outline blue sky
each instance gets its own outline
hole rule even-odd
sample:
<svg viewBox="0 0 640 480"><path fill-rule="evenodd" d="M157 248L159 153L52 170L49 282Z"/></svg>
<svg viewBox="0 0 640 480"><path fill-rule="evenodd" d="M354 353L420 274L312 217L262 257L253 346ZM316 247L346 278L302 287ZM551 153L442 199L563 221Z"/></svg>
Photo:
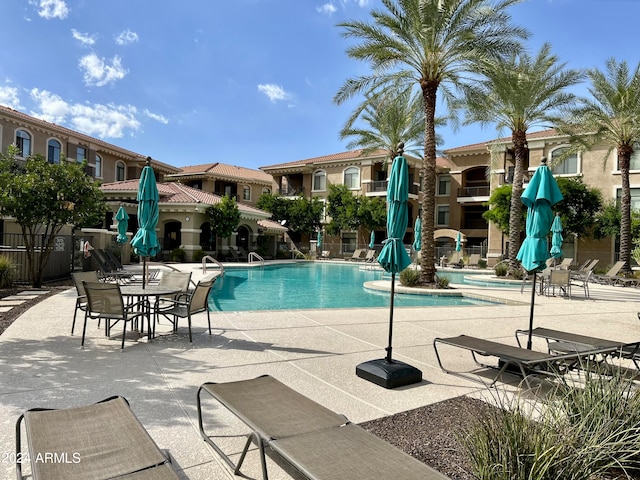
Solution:
<svg viewBox="0 0 640 480"><path fill-rule="evenodd" d="M357 101L336 106L331 99L347 78L368 72L366 64L349 59L344 52L347 44L336 24L347 20L368 19L370 10L381 6L380 0L164 0L152 2L139 0L7 0L0 7L3 19L0 40L0 103L178 167L218 161L252 168L346 151L346 144L337 134ZM528 46L534 54L545 40L553 44L553 51L572 68L602 68L606 59L612 56L635 67L640 60L637 38L640 0L529 0L511 10L515 21L532 31ZM497 131L470 126L454 132L447 128L440 130L446 149L498 137ZM584 84L575 91L586 91Z"/></svg>

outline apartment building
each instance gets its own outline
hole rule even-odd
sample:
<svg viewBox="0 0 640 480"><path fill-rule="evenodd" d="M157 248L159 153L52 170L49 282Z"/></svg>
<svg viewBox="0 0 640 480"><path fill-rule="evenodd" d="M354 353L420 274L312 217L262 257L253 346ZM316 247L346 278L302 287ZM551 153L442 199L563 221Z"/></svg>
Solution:
<svg viewBox="0 0 640 480"><path fill-rule="evenodd" d="M201 249L212 253L234 247L256 250L259 245L268 254L275 254L276 245L287 229L278 223L269 220L270 213L256 209L253 205L261 193L271 190L272 178L260 170L255 170L218 163L180 168L155 160L151 160L160 194L158 234L165 257L172 248L183 247L189 260L194 252ZM137 207L136 196L139 178L147 157L81 133L0 105L0 150L5 151L9 145L15 144L19 150L18 162L34 154L40 154L51 163L86 161L86 173L101 183L108 209L101 229L92 229L90 233L97 235L103 230L115 236L116 223L114 216L120 206L124 206L129 216L129 231L133 234L137 229ZM236 196L241 214L241 223L235 235L226 239L218 239L209 223L205 208L220 201L220 195ZM9 219L0 219L0 239L5 234L19 233L19 227Z"/></svg>

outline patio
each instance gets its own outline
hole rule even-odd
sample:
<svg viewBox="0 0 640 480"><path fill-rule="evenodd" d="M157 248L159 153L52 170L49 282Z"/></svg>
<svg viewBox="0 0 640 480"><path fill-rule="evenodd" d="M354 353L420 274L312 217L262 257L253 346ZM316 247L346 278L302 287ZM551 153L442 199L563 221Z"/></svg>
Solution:
<svg viewBox="0 0 640 480"><path fill-rule="evenodd" d="M117 394L129 399L131 407L159 447L170 451L174 464L186 479L235 478L220 458L199 438L195 394L201 383L233 381L268 374L323 405L357 423L400 412L461 395L482 397L487 391L479 379L492 380L493 371L487 377L450 375L441 372L432 346L434 338L464 334L516 345L515 330L528 327L530 291L465 286L464 291L504 298L511 303L492 306L415 308L396 309L394 317L394 357L422 369L424 382L390 391L355 376L355 367L361 362L384 356L388 329L389 308L225 313L212 313L213 336L206 332L206 315L200 314L195 318L193 346L189 344L186 327L171 336L166 321L161 328L167 333L152 341L127 342L121 353L118 342L106 339L95 325L88 327L85 349L80 349L80 335L69 335L76 296L73 288L47 299L32 308L0 335L0 453L8 454L14 451L15 423L20 414L31 407L58 408L92 403ZM536 296L535 325L616 340L640 340L640 324L636 316L640 303L640 289L591 285L591 299ZM230 414L212 404L207 406L210 417L216 421L224 450L238 455L244 445L243 428ZM475 366L466 355L449 351L447 359L458 371L472 370ZM243 473L261 479L258 456L252 451L245 462ZM291 478L287 472L270 460L269 475L274 480ZM15 465L5 461L0 467L0 478L15 478ZM184 264L179 267L192 271L195 282L203 276L198 264ZM500 389L513 387L497 382Z"/></svg>

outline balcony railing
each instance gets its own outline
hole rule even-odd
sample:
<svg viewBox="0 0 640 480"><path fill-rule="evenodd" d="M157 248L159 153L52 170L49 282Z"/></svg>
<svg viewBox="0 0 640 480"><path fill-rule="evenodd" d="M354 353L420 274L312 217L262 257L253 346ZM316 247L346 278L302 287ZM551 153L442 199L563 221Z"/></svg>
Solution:
<svg viewBox="0 0 640 480"><path fill-rule="evenodd" d="M291 186L287 186L285 187L281 187L280 190L280 194L284 196L300 196L304 194L304 187L302 186L295 187Z"/></svg>
<svg viewBox="0 0 640 480"><path fill-rule="evenodd" d="M512 184L513 182L513 174L512 172L508 172L500 175L500 184ZM528 170L523 172L523 183L528 183L533 175L534 172L528 171Z"/></svg>
<svg viewBox="0 0 640 480"><path fill-rule="evenodd" d="M385 181L377 181L371 182L364 184L365 188L365 193L383 193L387 191L388 181L384 180ZM409 185L409 194L418 195L419 191L419 187L416 185Z"/></svg>
<svg viewBox="0 0 640 480"><path fill-rule="evenodd" d="M458 188L458 192L457 197L486 197L490 196L490 186L482 186L466 187Z"/></svg>

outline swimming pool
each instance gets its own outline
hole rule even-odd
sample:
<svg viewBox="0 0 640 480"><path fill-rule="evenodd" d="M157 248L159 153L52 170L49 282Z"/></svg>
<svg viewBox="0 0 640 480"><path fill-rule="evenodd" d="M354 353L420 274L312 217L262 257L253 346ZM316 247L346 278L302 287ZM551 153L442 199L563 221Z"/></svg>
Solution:
<svg viewBox="0 0 640 480"><path fill-rule="evenodd" d="M227 268L223 277L215 283L210 299L211 310L226 311L312 309L353 308L380 307L389 306L390 300L388 292L371 291L363 288L363 282L382 279L382 272L360 269L358 265L323 262L311 262L287 265L275 265L256 268ZM440 306L491 305L489 301L458 296L440 296L397 294L394 301L395 307L412 306Z"/></svg>

